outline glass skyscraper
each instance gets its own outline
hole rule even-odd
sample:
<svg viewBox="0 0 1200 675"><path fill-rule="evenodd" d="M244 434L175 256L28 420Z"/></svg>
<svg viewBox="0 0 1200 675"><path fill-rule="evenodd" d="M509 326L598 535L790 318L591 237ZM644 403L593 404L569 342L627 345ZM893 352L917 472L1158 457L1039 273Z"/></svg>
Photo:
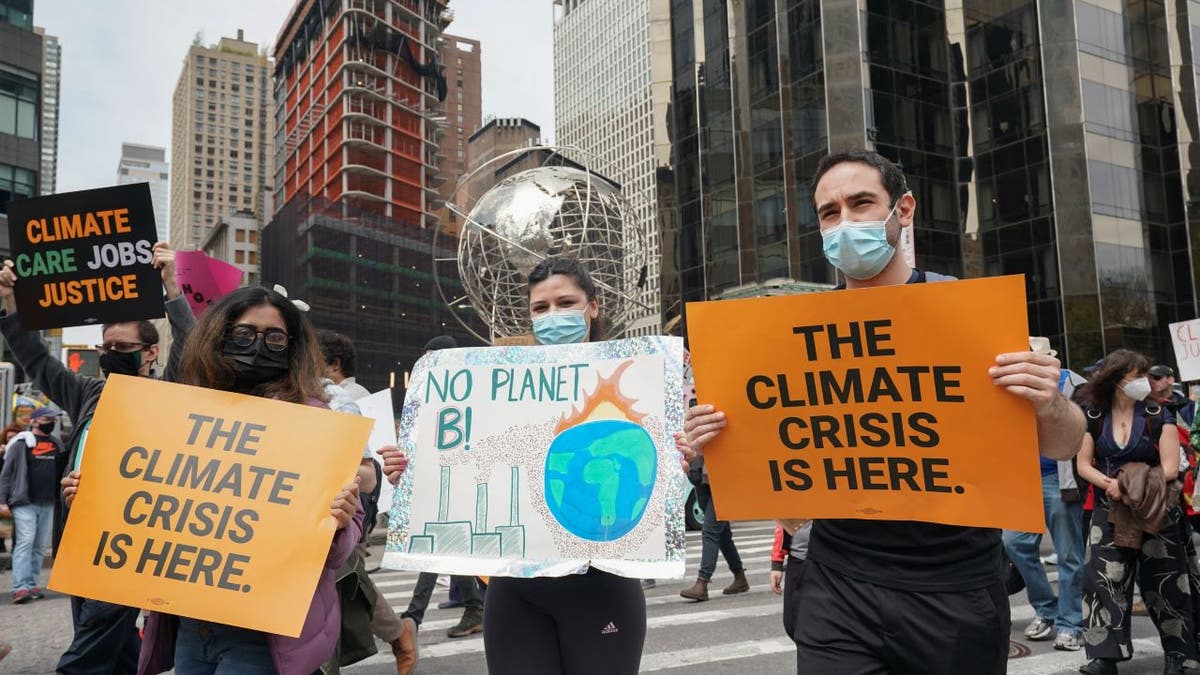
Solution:
<svg viewBox="0 0 1200 675"><path fill-rule="evenodd" d="M872 148L901 165L918 202L914 239L918 267L959 276L1025 274L1031 334L1047 336L1072 366L1080 367L1123 345L1170 363L1172 352L1166 324L1195 317L1196 266L1192 255L1200 185L1190 157L1198 156L1195 51L1200 44L1200 2L1124 0L1045 2L1010 0L670 0L673 42L672 155L679 228L664 234L663 248L675 257L663 261L664 325L679 325L679 302L712 298L729 287L781 277L829 284L837 275L822 257L819 233L809 194L816 161L828 151L852 148Z"/></svg>

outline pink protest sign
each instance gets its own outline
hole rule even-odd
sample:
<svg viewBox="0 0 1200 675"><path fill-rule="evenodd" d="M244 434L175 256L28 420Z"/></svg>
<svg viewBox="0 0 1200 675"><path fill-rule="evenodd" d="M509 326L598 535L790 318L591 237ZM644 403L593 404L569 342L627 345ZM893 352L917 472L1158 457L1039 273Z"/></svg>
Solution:
<svg viewBox="0 0 1200 675"><path fill-rule="evenodd" d="M176 253L176 278L181 290L197 316L201 315L207 307L238 287L242 279L242 270L233 265L211 257L201 251L181 251Z"/></svg>

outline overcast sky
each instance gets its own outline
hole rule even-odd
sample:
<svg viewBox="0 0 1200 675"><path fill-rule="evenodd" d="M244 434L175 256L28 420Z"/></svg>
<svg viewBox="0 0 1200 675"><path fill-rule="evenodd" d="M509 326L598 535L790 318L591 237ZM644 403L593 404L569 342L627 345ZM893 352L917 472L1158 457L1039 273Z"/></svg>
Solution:
<svg viewBox="0 0 1200 675"><path fill-rule="evenodd" d="M35 0L35 24L59 38L62 49L62 75L57 190L61 192L115 184L121 142L128 141L170 147L172 95L184 58L197 31L202 32L206 45L244 28L245 39L264 45L272 44L295 0ZM541 125L545 137L553 136L552 0L451 0L455 18L447 32L482 41L483 116L523 116Z"/></svg>

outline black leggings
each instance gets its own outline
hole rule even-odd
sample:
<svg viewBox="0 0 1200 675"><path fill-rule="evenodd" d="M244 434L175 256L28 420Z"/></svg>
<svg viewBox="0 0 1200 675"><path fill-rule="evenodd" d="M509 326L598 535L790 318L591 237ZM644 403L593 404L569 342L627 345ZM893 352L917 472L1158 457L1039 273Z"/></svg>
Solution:
<svg viewBox="0 0 1200 675"><path fill-rule="evenodd" d="M592 569L585 574L556 578L517 579L513 578L492 578L485 597L484 640L489 675L633 675L638 672L646 631L646 613L645 596L639 580L620 577Z"/></svg>

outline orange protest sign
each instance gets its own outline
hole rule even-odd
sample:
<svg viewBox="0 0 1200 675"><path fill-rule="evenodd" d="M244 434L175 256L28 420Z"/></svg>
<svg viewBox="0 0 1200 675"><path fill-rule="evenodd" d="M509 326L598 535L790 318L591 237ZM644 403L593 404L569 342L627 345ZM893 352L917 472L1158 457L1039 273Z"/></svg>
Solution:
<svg viewBox="0 0 1200 675"><path fill-rule="evenodd" d="M1030 403L994 385L988 373L998 354L1029 349L1023 277L1017 276L776 297L688 304L689 337L699 400L727 413L727 428L703 451L718 512L721 519L818 518L906 520L1039 531L1044 528L1035 418Z"/></svg>
<svg viewBox="0 0 1200 675"><path fill-rule="evenodd" d="M48 586L64 593L294 637L299 635L337 524L328 511L337 492L352 480L372 425L369 419L296 404L138 378L114 376L107 383L88 434L78 489Z"/></svg>

